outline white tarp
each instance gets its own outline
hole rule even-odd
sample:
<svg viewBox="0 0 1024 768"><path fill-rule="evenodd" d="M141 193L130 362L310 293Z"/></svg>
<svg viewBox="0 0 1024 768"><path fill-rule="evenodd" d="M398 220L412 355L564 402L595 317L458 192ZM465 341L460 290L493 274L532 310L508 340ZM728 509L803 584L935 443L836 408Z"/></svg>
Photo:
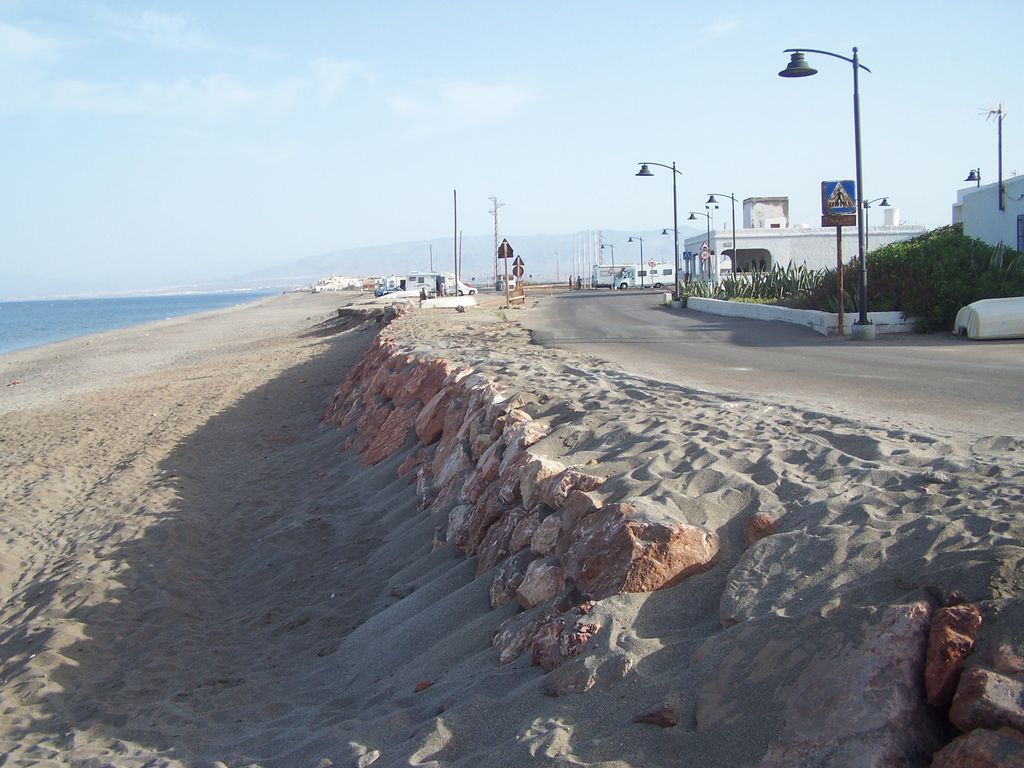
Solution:
<svg viewBox="0 0 1024 768"><path fill-rule="evenodd" d="M960 309L955 320L953 332L959 335L965 335L972 339L993 339L1024 338L1024 296L1010 298L986 299L977 301Z"/></svg>

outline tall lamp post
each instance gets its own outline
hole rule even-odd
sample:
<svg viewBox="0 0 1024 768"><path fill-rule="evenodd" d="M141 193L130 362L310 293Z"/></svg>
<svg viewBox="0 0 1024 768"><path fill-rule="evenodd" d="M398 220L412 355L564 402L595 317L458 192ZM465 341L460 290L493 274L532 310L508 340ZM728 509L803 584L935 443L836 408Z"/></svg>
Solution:
<svg viewBox="0 0 1024 768"><path fill-rule="evenodd" d="M643 245L644 239L639 236L632 236L627 239L628 243L639 242L640 258L640 267L641 289L645 288L644 281L644 276L646 271L646 267L643 256Z"/></svg>
<svg viewBox="0 0 1024 768"><path fill-rule="evenodd" d="M611 251L612 264L616 263L615 262L614 253L614 244L610 243L602 243L600 246L600 250L604 250L607 246Z"/></svg>
<svg viewBox="0 0 1024 768"><path fill-rule="evenodd" d="M736 236L736 227L735 208L737 200L734 195L728 195L721 193L710 193L706 202L706 206L712 204L717 205L716 195L729 199L731 201L732 227L732 271L735 276L737 269L737 258L738 246Z"/></svg>
<svg viewBox="0 0 1024 768"><path fill-rule="evenodd" d="M674 276L673 301L680 301L679 278L679 253L678 230L677 191L676 176L682 173L677 169L674 161L671 166L659 163L648 162L638 164L642 166L636 176L643 177L649 177L654 175L648 167L652 165L672 170L673 208L674 255Z"/></svg>
<svg viewBox="0 0 1024 768"><path fill-rule="evenodd" d="M863 209L864 196L862 170L861 134L859 97L859 69L870 72L869 68L859 63L858 48L853 46L852 58L827 51L807 48L799 49L787 49L783 51L792 55L786 68L778 73L780 77L795 78L814 75L817 71L806 62L804 53L814 53L832 57L851 63L853 71L853 99L857 207L858 212ZM867 312L867 265L865 257L865 234L863 216L857 215L859 262L860 271L859 280L859 316L852 329L852 338L864 340L875 338L875 330L868 319Z"/></svg>
<svg viewBox="0 0 1024 768"><path fill-rule="evenodd" d="M863 202L863 206L865 221L865 250L869 250L869 217L868 212L873 204L878 203L878 207L891 207L886 196Z"/></svg>
<svg viewBox="0 0 1024 768"><path fill-rule="evenodd" d="M710 212L706 213L696 212L689 212L688 220L695 221L697 220L696 216L703 216L707 221L707 244L710 249L711 237L710 233L711 227L711 220L712 216ZM701 271L703 274L703 265Z"/></svg>

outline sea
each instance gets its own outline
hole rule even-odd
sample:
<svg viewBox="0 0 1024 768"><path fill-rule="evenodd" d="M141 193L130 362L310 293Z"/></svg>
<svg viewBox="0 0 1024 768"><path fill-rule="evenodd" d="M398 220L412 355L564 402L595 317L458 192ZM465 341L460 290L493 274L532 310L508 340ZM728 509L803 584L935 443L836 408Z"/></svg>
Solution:
<svg viewBox="0 0 1024 768"><path fill-rule="evenodd" d="M235 291L229 292L72 299L51 299L0 302L0 354L99 332L125 328L159 320L244 304L275 293L277 291Z"/></svg>

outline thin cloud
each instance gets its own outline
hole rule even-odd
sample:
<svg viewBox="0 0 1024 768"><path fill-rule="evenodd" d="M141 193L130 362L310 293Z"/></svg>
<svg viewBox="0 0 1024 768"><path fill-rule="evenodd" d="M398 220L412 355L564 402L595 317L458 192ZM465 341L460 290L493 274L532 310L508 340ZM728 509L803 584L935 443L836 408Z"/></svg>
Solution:
<svg viewBox="0 0 1024 768"><path fill-rule="evenodd" d="M322 105L332 103L340 93L346 89L359 77L366 74L365 66L359 63L322 58L310 62L309 67L313 88L319 101Z"/></svg>
<svg viewBox="0 0 1024 768"><path fill-rule="evenodd" d="M82 80L66 80L55 83L51 89L51 106L58 109L122 115L169 117L173 116L217 120L247 111L282 113L291 108L303 87L302 81L294 79L280 81L265 88L254 88L229 75L213 75L199 78L183 78L168 82L143 81L132 83L101 83Z"/></svg>
<svg viewBox="0 0 1024 768"><path fill-rule="evenodd" d="M427 97L398 94L389 98L388 102L395 116L409 123L411 128L418 132L444 130L460 126L478 127L506 121L520 115L539 98L540 91L535 88L513 84L487 84L462 81L454 81L441 85L432 96Z"/></svg>
<svg viewBox="0 0 1024 768"><path fill-rule="evenodd" d="M50 60L57 55L62 46L58 41L35 33L23 28L0 22L0 58L30 63Z"/></svg>
<svg viewBox="0 0 1024 768"><path fill-rule="evenodd" d="M697 44L708 44L719 40L727 36L739 27L739 22L735 16L717 18L700 28L697 32L696 39Z"/></svg>
<svg viewBox="0 0 1024 768"><path fill-rule="evenodd" d="M189 51L217 48L214 41L186 17L152 10L131 14L123 14L108 10L103 15L113 33L126 40L172 50Z"/></svg>

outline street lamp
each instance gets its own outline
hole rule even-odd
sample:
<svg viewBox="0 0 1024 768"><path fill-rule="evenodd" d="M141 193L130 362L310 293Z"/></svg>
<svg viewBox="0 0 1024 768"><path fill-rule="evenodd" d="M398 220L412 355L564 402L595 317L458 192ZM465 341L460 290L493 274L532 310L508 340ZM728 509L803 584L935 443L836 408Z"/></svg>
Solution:
<svg viewBox="0 0 1024 768"><path fill-rule="evenodd" d="M639 242L640 254L640 270L639 270L641 281L641 289L644 289L644 277L646 269L643 256L643 245L644 239L639 236L632 236L627 239L628 243Z"/></svg>
<svg viewBox="0 0 1024 768"><path fill-rule="evenodd" d="M710 234L711 226L711 221L712 215L709 213L691 212L689 214L688 220L695 221L697 220L696 216L703 216L707 221L707 244L710 249L711 236ZM703 274L703 264L701 271Z"/></svg>
<svg viewBox="0 0 1024 768"><path fill-rule="evenodd" d="M714 204L717 206L716 194L731 200L732 225L732 272L735 276L737 272L737 258L738 246L736 238L736 227L735 208L737 200L734 195L728 195L721 193L710 193L706 204Z"/></svg>
<svg viewBox="0 0 1024 768"><path fill-rule="evenodd" d="M786 68L778 73L781 77L794 78L814 75L818 71L806 63L804 53L817 53L846 61L852 65L853 73L853 99L857 208L862 211L864 198L863 193L861 136L859 97L859 69L870 72L869 68L859 63L858 47L852 47L852 58L827 51L807 48L801 49L787 49L783 52L791 53L791 59ZM865 257L865 236L863 216L857 215L860 276L859 283L859 316L853 327L852 338L865 340L874 338L876 332L867 317L867 265Z"/></svg>
<svg viewBox="0 0 1024 768"><path fill-rule="evenodd" d="M604 250L607 246L611 251L612 264L615 264L614 253L614 244L610 243L602 243L600 246L600 250Z"/></svg>
<svg viewBox="0 0 1024 768"><path fill-rule="evenodd" d="M644 177L649 177L654 175L650 170L649 166L653 165L671 170L673 174L672 180L673 198L673 221L674 243L674 276L673 301L680 301L679 282L679 253L678 230L677 195L676 174L681 175L681 171L677 171L675 161L670 165L650 162L648 163L640 163L641 168L635 176Z"/></svg>
<svg viewBox="0 0 1024 768"><path fill-rule="evenodd" d="M870 208L874 203L878 203L878 207L891 207L886 196L863 202L863 206L865 221L865 249L869 250L868 244L869 242L869 216L868 212Z"/></svg>
<svg viewBox="0 0 1024 768"><path fill-rule="evenodd" d="M975 169L971 169L968 175L963 181L970 182L976 182L976 186L980 188L981 178L982 180L980 167Z"/></svg>

